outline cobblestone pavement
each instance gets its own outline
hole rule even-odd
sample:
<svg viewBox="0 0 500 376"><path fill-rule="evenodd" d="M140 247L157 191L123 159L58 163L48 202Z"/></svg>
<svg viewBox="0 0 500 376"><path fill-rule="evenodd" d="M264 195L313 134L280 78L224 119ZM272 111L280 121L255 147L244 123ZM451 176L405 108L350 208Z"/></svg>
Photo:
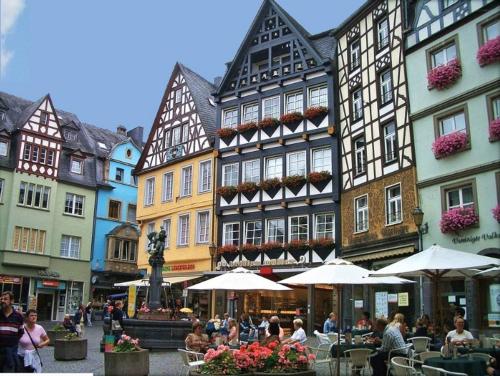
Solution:
<svg viewBox="0 0 500 376"><path fill-rule="evenodd" d="M43 371L49 373L92 373L97 376L104 376L104 355L99 351L102 332L102 322L96 322L93 327L85 327L84 338L88 338L88 350L86 359L79 361L55 361L53 355L53 347L47 347L40 350L40 354L44 365ZM176 351L150 352L150 375L178 376L186 374L183 369L180 357ZM317 371L317 376L326 376L330 374L327 366L319 365ZM46 329L50 329L55 323L43 322L40 324ZM341 370L343 375L345 375L345 366L342 364Z"/></svg>

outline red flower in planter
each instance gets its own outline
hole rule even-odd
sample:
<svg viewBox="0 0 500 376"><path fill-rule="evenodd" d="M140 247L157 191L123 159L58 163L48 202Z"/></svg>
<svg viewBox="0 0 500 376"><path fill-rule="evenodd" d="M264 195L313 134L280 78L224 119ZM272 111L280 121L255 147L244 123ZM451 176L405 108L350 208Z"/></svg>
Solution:
<svg viewBox="0 0 500 376"><path fill-rule="evenodd" d="M442 90L450 86L457 81L457 80L462 74L460 62L455 58L447 63L436 67L428 72L427 80L428 78L428 84L430 88L435 88L438 90Z"/></svg>
<svg viewBox="0 0 500 376"><path fill-rule="evenodd" d="M478 62L481 67L487 65L498 62L500 61L500 36L497 37L488 41L481 46L478 51L476 57Z"/></svg>
<svg viewBox="0 0 500 376"><path fill-rule="evenodd" d="M291 112L293 113L283 114L280 118L281 123L286 124L288 124L302 121L304 117L301 112Z"/></svg>
<svg viewBox="0 0 500 376"><path fill-rule="evenodd" d="M293 175L289 176L283 177L283 185L288 188L295 188L302 187L306 182L306 178L302 175Z"/></svg>
<svg viewBox="0 0 500 376"><path fill-rule="evenodd" d="M268 243L263 243L260 248L263 252L269 251L277 249L281 249L283 247L282 243L276 242L266 242Z"/></svg>
<svg viewBox="0 0 500 376"><path fill-rule="evenodd" d="M491 141L494 141L500 139L500 118L499 118L490 122L489 127L489 137Z"/></svg>
<svg viewBox="0 0 500 376"><path fill-rule="evenodd" d="M310 120L320 116L325 115L328 113L328 108L323 106L314 106L316 107L311 107L307 108L304 114L304 117Z"/></svg>
<svg viewBox="0 0 500 376"><path fill-rule="evenodd" d="M319 183L331 179L332 177L331 173L327 171L323 171L319 172L312 172L308 174L308 181L313 184Z"/></svg>
<svg viewBox="0 0 500 376"><path fill-rule="evenodd" d="M241 133L248 131L257 130L257 124L254 122L249 122L247 123L241 124L237 126L237 131Z"/></svg>
<svg viewBox="0 0 500 376"><path fill-rule="evenodd" d="M236 130L233 128L221 128L217 130L217 134L222 138L228 138L233 136L236 135Z"/></svg>
<svg viewBox="0 0 500 376"><path fill-rule="evenodd" d="M500 206L498 203L496 207L492 209L493 216L496 221L499 222L500 222Z"/></svg>
<svg viewBox="0 0 500 376"><path fill-rule="evenodd" d="M275 118L265 118L258 123L258 127L262 129L270 127L274 127L279 125L279 120Z"/></svg>
<svg viewBox="0 0 500 376"><path fill-rule="evenodd" d="M432 149L436 159L442 158L453 154L459 151L464 149L467 145L468 137L464 132L457 131L450 134L445 135L438 138L433 142Z"/></svg>
<svg viewBox="0 0 500 376"><path fill-rule="evenodd" d="M238 248L236 245L228 244L226 245L221 246L218 248L218 252L222 254L225 253L236 253L238 252Z"/></svg>
<svg viewBox="0 0 500 376"><path fill-rule="evenodd" d="M451 209L443 213L441 218L440 225L441 232L444 233L456 232L470 227L478 223L479 221L479 216L475 212L474 207L468 207L466 208L457 208Z"/></svg>
<svg viewBox="0 0 500 376"><path fill-rule="evenodd" d="M288 251L307 251L311 248L310 247L307 241L303 240L293 240L286 244L285 244L284 248Z"/></svg>
<svg viewBox="0 0 500 376"><path fill-rule="evenodd" d="M313 239L309 241L309 245L310 245L312 249L321 248L328 248L333 249L335 245L335 241L333 239L329 238L321 238L319 239Z"/></svg>
<svg viewBox="0 0 500 376"><path fill-rule="evenodd" d="M241 251L244 252L253 252L261 250L259 248L259 247L253 244L243 244L240 248Z"/></svg>
<svg viewBox="0 0 500 376"><path fill-rule="evenodd" d="M272 179L267 179L261 182L260 183L259 185L261 189L265 191L276 188L280 188L282 184L281 181L281 179L277 178L270 178Z"/></svg>
<svg viewBox="0 0 500 376"><path fill-rule="evenodd" d="M232 186L222 186L224 187L219 187L216 192L225 199L229 202L230 201L236 196L237 192L238 192L236 187Z"/></svg>
<svg viewBox="0 0 500 376"><path fill-rule="evenodd" d="M259 188L257 184L253 182L246 182L239 184L237 187L237 191L240 193L253 193L257 192Z"/></svg>

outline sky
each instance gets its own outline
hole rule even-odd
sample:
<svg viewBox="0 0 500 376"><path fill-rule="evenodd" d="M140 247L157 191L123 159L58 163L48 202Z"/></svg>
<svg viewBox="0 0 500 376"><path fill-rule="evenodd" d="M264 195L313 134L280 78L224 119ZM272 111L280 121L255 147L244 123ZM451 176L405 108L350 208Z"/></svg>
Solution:
<svg viewBox="0 0 500 376"><path fill-rule="evenodd" d="M140 125L145 128L145 137L149 131L174 65L179 61L210 81L224 74L225 62L232 60L263 0L71 0L0 0L1 8L0 90L34 101L49 92L57 108L75 113L81 120L101 127L115 130L120 123L129 129ZM279 4L312 34L336 27L362 4L364 0L278 0Z"/></svg>

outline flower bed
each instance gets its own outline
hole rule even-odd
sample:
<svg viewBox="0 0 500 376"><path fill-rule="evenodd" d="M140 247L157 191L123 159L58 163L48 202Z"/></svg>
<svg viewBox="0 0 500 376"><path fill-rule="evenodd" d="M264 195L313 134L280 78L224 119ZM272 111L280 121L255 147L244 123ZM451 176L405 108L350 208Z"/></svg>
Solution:
<svg viewBox="0 0 500 376"><path fill-rule="evenodd" d="M460 62L456 59L452 59L446 64L440 65L429 71L427 76L429 88L435 88L438 90L442 90L447 88L455 83L462 74Z"/></svg>
<svg viewBox="0 0 500 376"><path fill-rule="evenodd" d="M104 353L105 373L106 375L121 376L149 375L149 351L139 347L139 340L123 334L117 343L112 352L108 352Z"/></svg>
<svg viewBox="0 0 500 376"><path fill-rule="evenodd" d="M260 248L257 246L253 244L244 244L240 247L240 251L243 252L256 252L260 251Z"/></svg>
<svg viewBox="0 0 500 376"><path fill-rule="evenodd" d="M463 132L458 131L453 133L442 136L436 139L432 145L432 149L436 159L439 159L453 154L464 149L467 145L468 140L468 136Z"/></svg>
<svg viewBox="0 0 500 376"><path fill-rule="evenodd" d="M225 186L217 188L217 194L218 194L225 199L227 203L230 203L234 198L238 192L236 187L232 186Z"/></svg>
<svg viewBox="0 0 500 376"><path fill-rule="evenodd" d="M500 139L500 118L494 120L492 120L489 125L489 137L490 141L495 141Z"/></svg>
<svg viewBox="0 0 500 376"><path fill-rule="evenodd" d="M306 119L311 120L318 117L326 115L328 112L328 108L323 106L314 106L306 109L304 116Z"/></svg>
<svg viewBox="0 0 500 376"><path fill-rule="evenodd" d="M284 187L285 186L286 187L296 195L299 193L302 188L306 183L306 178L302 175L293 175L285 177L284 177L282 181Z"/></svg>
<svg viewBox="0 0 500 376"><path fill-rule="evenodd" d="M226 245L220 246L218 249L218 253L222 254L227 253L238 253L238 248L236 245L228 244Z"/></svg>
<svg viewBox="0 0 500 376"><path fill-rule="evenodd" d="M333 239L329 238L321 238L319 239L313 239L309 241L309 243L310 247L314 250L318 249L322 249L333 250L335 246L335 242Z"/></svg>
<svg viewBox="0 0 500 376"><path fill-rule="evenodd" d="M492 209L492 213L494 218L497 222L500 222L500 206L498 203L496 207Z"/></svg>
<svg viewBox="0 0 500 376"><path fill-rule="evenodd" d="M497 37L484 43L479 49L476 57L478 62L481 67L494 63L500 62L500 36Z"/></svg>
<svg viewBox="0 0 500 376"><path fill-rule="evenodd" d="M260 247L261 251L263 252L267 252L271 251L280 250L280 252L283 248L283 244L278 242L274 242L270 241L272 242L267 242L262 244Z"/></svg>
<svg viewBox="0 0 500 376"><path fill-rule="evenodd" d="M471 206L466 208L457 208L451 209L443 213L441 219L440 224L440 228L442 233L459 232L457 231L463 230L475 225L479 222L479 217Z"/></svg>

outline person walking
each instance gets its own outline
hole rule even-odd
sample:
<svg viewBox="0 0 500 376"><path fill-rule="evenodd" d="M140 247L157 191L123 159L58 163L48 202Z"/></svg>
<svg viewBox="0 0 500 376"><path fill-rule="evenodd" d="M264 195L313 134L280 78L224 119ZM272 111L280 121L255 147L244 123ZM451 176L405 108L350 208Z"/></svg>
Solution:
<svg viewBox="0 0 500 376"><path fill-rule="evenodd" d="M92 327L92 322L91 318L93 309L92 308L92 303L90 302L89 301L85 308L86 322L86 323L88 327Z"/></svg>
<svg viewBox="0 0 500 376"><path fill-rule="evenodd" d="M24 334L23 325L23 318L21 314L13 309L12 305L14 298L13 292L5 291L0 296L0 303L1 307L0 314L0 372L9 373L16 372L18 365L17 351L20 338Z"/></svg>
<svg viewBox="0 0 500 376"><path fill-rule="evenodd" d="M115 337L115 338L117 342L120 338L122 334L124 329L123 322L124 315L122 309L123 305L122 301L116 301L112 312L111 313L111 328L112 332Z"/></svg>
<svg viewBox="0 0 500 376"><path fill-rule="evenodd" d="M24 328L24 333L19 341L18 354L21 363L20 368L24 373L42 373L42 362L39 354L38 349L47 346L49 342L49 338L46 332L42 326L37 324L37 311L33 309L29 309L26 313L26 316Z"/></svg>
<svg viewBox="0 0 500 376"><path fill-rule="evenodd" d="M81 303L78 308L73 317L73 321L75 326L76 331L79 337L83 337L83 328L84 316L83 318L85 308Z"/></svg>

